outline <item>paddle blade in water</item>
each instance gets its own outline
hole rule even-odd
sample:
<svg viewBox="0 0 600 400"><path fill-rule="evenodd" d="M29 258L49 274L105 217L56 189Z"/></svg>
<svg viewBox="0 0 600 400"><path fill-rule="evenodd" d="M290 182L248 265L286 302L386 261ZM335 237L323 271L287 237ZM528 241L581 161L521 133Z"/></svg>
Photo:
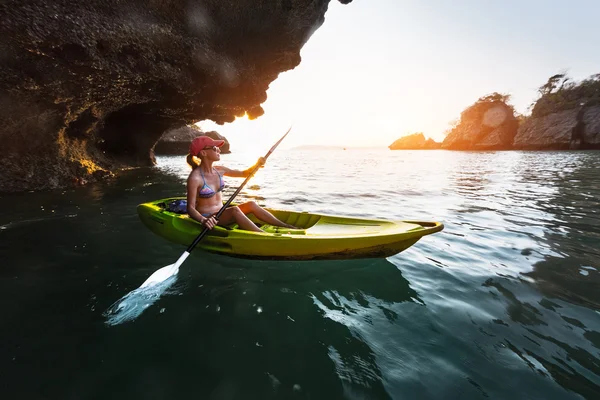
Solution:
<svg viewBox="0 0 600 400"><path fill-rule="evenodd" d="M103 314L107 319L106 323L109 325L117 325L125 322L134 320L147 308L157 301L160 297L177 279L177 274L181 265L190 254L186 250L180 257L175 264L171 264L156 271L138 288L130 292L111 305Z"/></svg>
<svg viewBox="0 0 600 400"><path fill-rule="evenodd" d="M143 286L132 291L127 294L110 306L103 314L106 319L106 324L112 326L118 325L127 322L132 321L142 314L148 308L158 300L177 280L177 275L172 275L164 280L147 286Z"/></svg>

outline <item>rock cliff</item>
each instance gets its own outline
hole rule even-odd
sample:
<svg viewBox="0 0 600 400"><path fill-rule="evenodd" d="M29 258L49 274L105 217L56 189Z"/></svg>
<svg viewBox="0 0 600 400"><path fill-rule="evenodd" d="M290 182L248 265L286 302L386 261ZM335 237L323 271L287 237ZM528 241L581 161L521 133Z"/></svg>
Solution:
<svg viewBox="0 0 600 400"><path fill-rule="evenodd" d="M584 105L577 108L556 112L535 118L530 118L521 125L514 140L513 148L527 150L560 150L571 149L575 150L584 149L600 149L600 106L594 106L588 107Z"/></svg>
<svg viewBox="0 0 600 400"><path fill-rule="evenodd" d="M456 126L451 130L442 143L441 148L455 150L499 150L510 149L518 128L518 121L515 116L513 108L507 104L508 96L495 93L481 98L475 103L462 112L460 120Z"/></svg>
<svg viewBox="0 0 600 400"><path fill-rule="evenodd" d="M169 130L163 134L154 147L155 154L168 155L185 155L188 153L190 144L193 139L198 136L205 135L214 139L223 140L225 142L221 148L221 153L224 154L230 153L230 143L225 137L214 131L203 132L200 128L194 125Z"/></svg>
<svg viewBox="0 0 600 400"><path fill-rule="evenodd" d="M330 0L92 0L82 1L60 0L6 0L0 3L0 147L4 150L0 162L0 191L34 190L65 186L107 176L121 166L150 165L153 161L152 147L165 131L207 119L223 124L245 114L253 118L260 116L268 85L283 71L292 69L300 63L300 49L322 22ZM346 4L352 0L338 0Z"/></svg>
<svg viewBox="0 0 600 400"><path fill-rule="evenodd" d="M582 120L584 126L583 131L583 148L589 148L600 149L600 106L586 107L583 113Z"/></svg>
<svg viewBox="0 0 600 400"><path fill-rule="evenodd" d="M533 150L556 149L564 149L577 148L573 136L578 123L577 119L578 109L573 109L550 114L546 116L537 118L530 118L521 125L514 140L514 148L518 149Z"/></svg>

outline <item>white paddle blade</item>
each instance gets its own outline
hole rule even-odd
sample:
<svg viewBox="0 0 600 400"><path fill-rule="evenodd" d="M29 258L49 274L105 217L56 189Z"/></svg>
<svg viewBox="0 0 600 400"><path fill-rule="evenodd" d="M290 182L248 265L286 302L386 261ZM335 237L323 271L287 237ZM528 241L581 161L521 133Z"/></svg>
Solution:
<svg viewBox="0 0 600 400"><path fill-rule="evenodd" d="M140 287L141 288L158 284L163 282L169 278L177 274L180 266L190 254L189 252L185 251L175 263L162 268L154 272Z"/></svg>
<svg viewBox="0 0 600 400"><path fill-rule="evenodd" d="M103 314L106 319L105 324L113 326L134 320L140 316L143 312L157 301L177 280L177 275L172 276L161 282L148 286L135 289L124 296L108 308Z"/></svg>
<svg viewBox="0 0 600 400"><path fill-rule="evenodd" d="M156 271L138 288L128 293L108 308L103 314L107 319L106 324L113 326L136 319L143 311L157 301L160 297L177 279L177 274L180 266L191 253L185 251L175 264L171 264Z"/></svg>

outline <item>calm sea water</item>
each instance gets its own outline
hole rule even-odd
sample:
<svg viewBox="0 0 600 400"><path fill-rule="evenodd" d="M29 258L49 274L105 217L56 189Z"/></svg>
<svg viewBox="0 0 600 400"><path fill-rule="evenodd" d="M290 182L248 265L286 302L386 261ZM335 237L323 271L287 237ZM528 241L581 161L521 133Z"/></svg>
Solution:
<svg viewBox="0 0 600 400"><path fill-rule="evenodd" d="M142 283L156 269L174 262L185 249L153 235L139 222L135 207L143 201L184 194L187 170L183 157L160 157L158 168L127 171L117 180L72 190L0 196L0 300L2 304L0 352L0 379L3 399L457 399L469 398L600 399L600 152L471 152L356 150L277 150L239 198L253 199L267 206L356 216L443 221L446 230L426 237L403 253L386 259L303 262L248 261L195 251L182 267L176 284L135 320L111 327L103 314L112 303ZM225 165L245 168L256 160L256 155L238 153L222 157ZM226 178L228 194L242 180Z"/></svg>

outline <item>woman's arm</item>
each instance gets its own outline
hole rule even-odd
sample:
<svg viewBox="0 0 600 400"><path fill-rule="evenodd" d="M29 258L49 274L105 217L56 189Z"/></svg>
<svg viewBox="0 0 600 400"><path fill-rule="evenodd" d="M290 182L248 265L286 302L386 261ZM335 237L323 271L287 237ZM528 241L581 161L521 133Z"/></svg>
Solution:
<svg viewBox="0 0 600 400"><path fill-rule="evenodd" d="M200 184L200 178L190 175L187 182L187 212L190 217L191 218L201 223L210 229L217 225L217 220L213 217L207 218L203 216L197 211L196 207L197 195Z"/></svg>
<svg viewBox="0 0 600 400"><path fill-rule="evenodd" d="M256 164L250 167L245 170L236 170L232 169L222 166L215 166L215 169L220 173L226 176L234 177L238 177L245 178L249 176L253 169L257 166L263 167L266 160L262 157L260 157Z"/></svg>

